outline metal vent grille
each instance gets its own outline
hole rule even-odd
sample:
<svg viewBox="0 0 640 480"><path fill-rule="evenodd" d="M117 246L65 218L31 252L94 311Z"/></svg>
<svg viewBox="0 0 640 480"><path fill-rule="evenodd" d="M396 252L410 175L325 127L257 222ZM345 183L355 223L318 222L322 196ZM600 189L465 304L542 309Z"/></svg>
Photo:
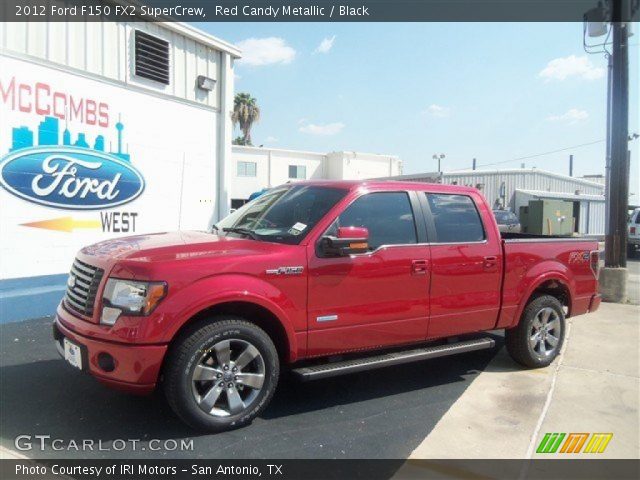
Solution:
<svg viewBox="0 0 640 480"><path fill-rule="evenodd" d="M135 75L153 80L166 85L170 84L169 77L169 42L147 34L136 29L135 34Z"/></svg>
<svg viewBox="0 0 640 480"><path fill-rule="evenodd" d="M65 298L65 304L75 311L90 317L93 315L93 310L97 291L104 273L102 269L92 266L75 258L69 277Z"/></svg>

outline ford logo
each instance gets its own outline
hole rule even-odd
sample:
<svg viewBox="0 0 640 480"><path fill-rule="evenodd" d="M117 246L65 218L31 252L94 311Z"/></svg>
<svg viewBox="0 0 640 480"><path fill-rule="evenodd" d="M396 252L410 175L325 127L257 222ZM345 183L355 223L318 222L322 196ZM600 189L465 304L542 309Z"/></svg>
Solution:
<svg viewBox="0 0 640 480"><path fill-rule="evenodd" d="M137 198L144 191L145 185L142 175L128 162L107 153L78 147L53 145L21 149L6 156L0 164L0 184L9 192L28 201L55 208L78 210L97 210L125 204Z"/></svg>

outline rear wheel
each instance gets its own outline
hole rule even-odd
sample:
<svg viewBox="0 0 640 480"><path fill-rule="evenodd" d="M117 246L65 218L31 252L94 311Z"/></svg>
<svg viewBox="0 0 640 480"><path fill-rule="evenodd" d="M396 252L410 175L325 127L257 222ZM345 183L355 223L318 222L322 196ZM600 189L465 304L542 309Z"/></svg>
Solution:
<svg viewBox="0 0 640 480"><path fill-rule="evenodd" d="M533 299L526 307L516 328L507 330L505 334L505 343L510 356L518 363L531 368L545 367L552 363L561 350L565 334L565 318L561 303L555 297L548 295L542 295Z"/></svg>
<svg viewBox="0 0 640 480"><path fill-rule="evenodd" d="M168 402L179 417L194 428L215 432L237 428L249 423L265 408L275 391L279 374L279 362L277 352L271 339L262 329L242 319L233 317L218 317L212 321L192 328L179 338L171 349L165 369L164 389Z"/></svg>

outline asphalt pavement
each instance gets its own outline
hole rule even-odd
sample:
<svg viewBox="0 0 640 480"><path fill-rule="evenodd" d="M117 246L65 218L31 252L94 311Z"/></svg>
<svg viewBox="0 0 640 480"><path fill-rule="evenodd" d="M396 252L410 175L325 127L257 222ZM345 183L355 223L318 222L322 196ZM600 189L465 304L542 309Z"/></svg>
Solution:
<svg viewBox="0 0 640 480"><path fill-rule="evenodd" d="M15 451L15 438L21 435L33 443L34 449L20 452L29 458L229 458L407 458L497 353L502 344L502 337L496 336L497 348L301 384L289 376L284 376L269 407L249 427L214 435L197 434L182 424L172 412L160 393L144 398L109 390L89 376L76 371L59 358L51 339L51 317L32 320L0 325L0 446ZM173 442L192 441L193 449L175 451ZM93 451L74 448L86 440L93 441ZM35 435L48 435L43 451Z"/></svg>

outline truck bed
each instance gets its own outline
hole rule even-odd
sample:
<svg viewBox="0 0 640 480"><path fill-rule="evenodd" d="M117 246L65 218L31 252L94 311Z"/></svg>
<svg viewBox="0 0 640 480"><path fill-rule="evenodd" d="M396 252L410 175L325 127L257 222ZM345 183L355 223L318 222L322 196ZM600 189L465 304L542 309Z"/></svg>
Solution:
<svg viewBox="0 0 640 480"><path fill-rule="evenodd" d="M503 299L501 319L498 326L505 327L516 324L519 314L518 308L523 297L528 298L531 294L530 288L542 278L553 278L558 279L567 286L568 312L572 316L588 312L593 295L597 292L597 279L591 267L591 252L598 251L598 240L593 237L553 236L516 233L502 233L504 257ZM550 282L549 288L558 288L556 282Z"/></svg>

